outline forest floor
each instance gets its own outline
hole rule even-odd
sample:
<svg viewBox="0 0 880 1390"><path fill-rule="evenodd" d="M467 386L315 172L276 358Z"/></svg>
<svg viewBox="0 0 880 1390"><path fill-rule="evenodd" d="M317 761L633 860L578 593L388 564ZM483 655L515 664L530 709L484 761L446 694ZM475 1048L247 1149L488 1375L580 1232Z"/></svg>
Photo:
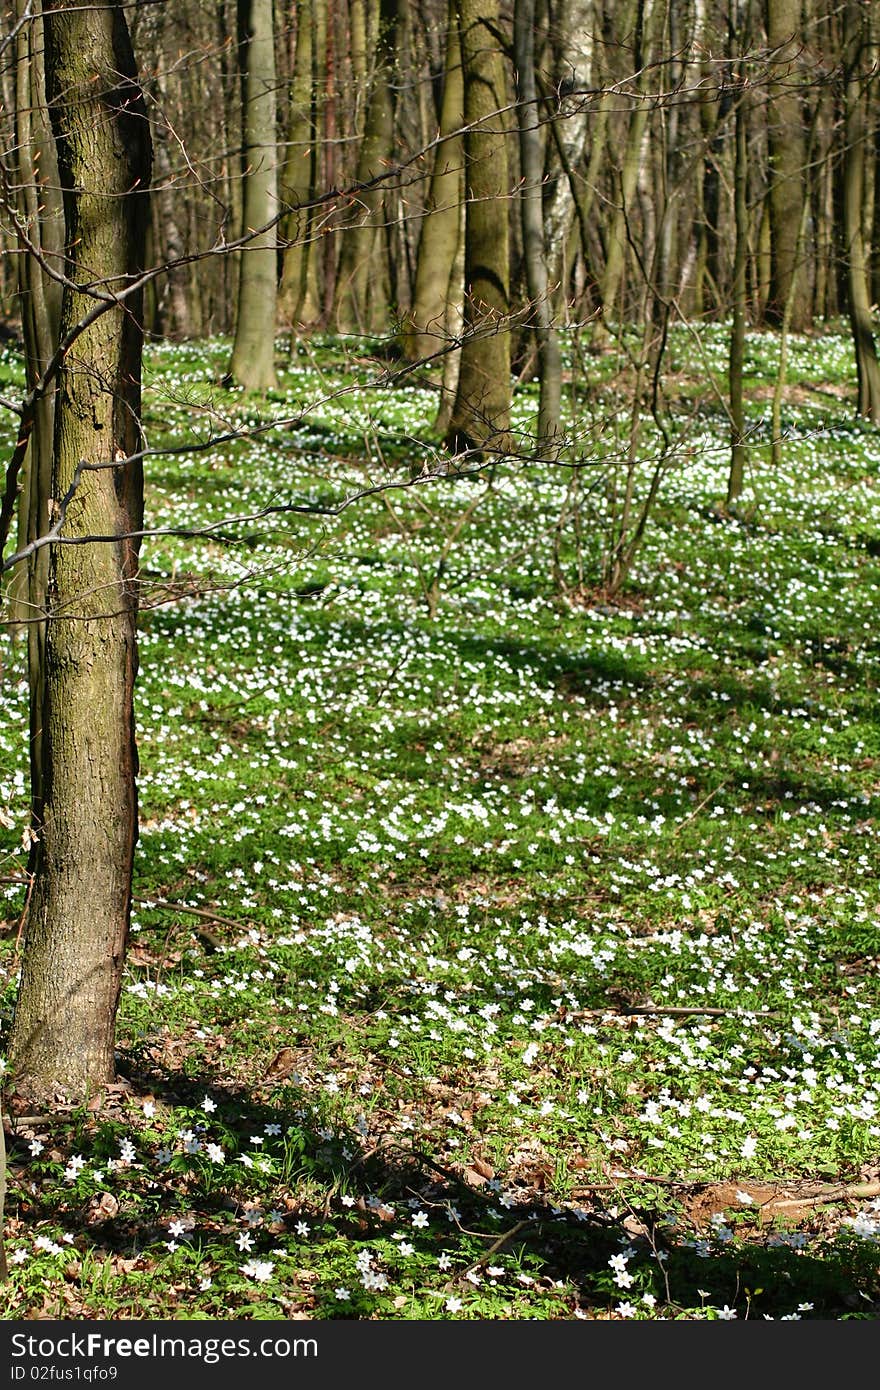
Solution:
<svg viewBox="0 0 880 1390"><path fill-rule="evenodd" d="M568 392L579 438L562 465L510 459L462 478L436 477L443 454L429 441L438 398L425 371L396 376L396 363L328 341L300 345L265 401L221 389L228 343L155 346L148 355L146 423L148 458L147 526L203 532L146 539L138 706L141 816L133 926L118 1027L119 1086L82 1105L24 1114L9 1080L6 1318L620 1319L877 1318L880 1305L880 990L879 433L854 421L851 345L836 331L793 340L781 465L770 465L767 420L777 345L770 335L749 335L750 463L743 498L726 513L725 330L672 334L659 410L667 445L645 406L631 487L643 498L662 446L667 449L656 506L623 591L610 597L601 578L619 520L631 426L629 373L611 358L569 359ZM21 641L7 642L0 699L0 805L6 921L0 946L4 1030L13 1006L24 898L27 714ZM533 385L516 393L516 420L526 427L536 403ZM0 369L9 395L22 366L7 348ZM251 437L189 448L244 427Z"/></svg>

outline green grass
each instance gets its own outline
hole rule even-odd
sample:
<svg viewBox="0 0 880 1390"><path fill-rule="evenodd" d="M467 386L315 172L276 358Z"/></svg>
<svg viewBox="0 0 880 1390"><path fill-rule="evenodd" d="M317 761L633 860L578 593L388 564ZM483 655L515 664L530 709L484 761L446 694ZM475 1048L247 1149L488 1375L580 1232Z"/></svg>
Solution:
<svg viewBox="0 0 880 1390"><path fill-rule="evenodd" d="M852 421L850 345L837 334L793 340L783 467L770 469L767 424L775 340L751 334L747 367L754 443L746 493L731 517L718 507L726 486L725 422L707 378L724 375L726 334L672 334L667 416L675 441L655 513L621 599L610 602L598 583L613 517L612 462L628 430L613 362L602 358L577 400L580 543L572 519L561 530L562 585L554 581L554 536L572 471L509 461L478 478L401 485L438 458L431 383L387 385L386 365L324 341L298 351L267 402L219 390L226 343L152 349L144 410L153 449L210 437L212 412L256 437L148 461L148 526L221 528L226 539L155 536L145 543L139 715L141 827L135 878L136 908L117 1039L123 1086L92 1107L11 1119L4 1316L445 1319L876 1317L880 1303L880 1053L877 828L880 539L877 433ZM0 806L6 874L21 874L28 803L22 644L7 647L0 733ZM14 1003L21 887L8 883L2 955L4 1024ZM640 487L647 483L659 436L643 425ZM517 423L527 429L537 403L532 387L516 394ZM289 502L319 508L231 522ZM368 494L336 516L326 511L361 489ZM21 369L8 353L0 363L7 384Z"/></svg>

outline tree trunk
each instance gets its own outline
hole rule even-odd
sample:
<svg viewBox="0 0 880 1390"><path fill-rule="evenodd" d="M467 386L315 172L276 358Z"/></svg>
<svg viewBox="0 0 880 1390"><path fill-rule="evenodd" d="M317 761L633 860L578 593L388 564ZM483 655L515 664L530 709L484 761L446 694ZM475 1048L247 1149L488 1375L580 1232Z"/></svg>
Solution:
<svg viewBox="0 0 880 1390"><path fill-rule="evenodd" d="M801 0L766 0L767 38L770 51L770 79L767 95L767 126L770 170L769 207L771 246L770 289L766 312L767 321L780 325L797 265L797 239L805 193L805 138L798 75L798 58L803 44ZM792 312L792 330L801 332L809 323L809 301L806 293L799 293Z"/></svg>
<svg viewBox="0 0 880 1390"><path fill-rule="evenodd" d="M558 448L561 434L561 355L550 302L542 201L544 162L535 73L534 33L535 27L535 0L514 0L514 58L517 88L517 106L522 184L520 199L524 259L531 320L537 346L540 389L536 446L544 454Z"/></svg>
<svg viewBox="0 0 880 1390"><path fill-rule="evenodd" d="M263 391L277 386L274 359L277 294L277 233L274 226L267 226L278 213L276 127L276 83L273 17L273 0L240 0L242 40L240 50L244 83L243 122L244 184L243 235L253 233L242 252L235 335L229 371L232 380L250 390Z"/></svg>
<svg viewBox="0 0 880 1390"><path fill-rule="evenodd" d="M846 65L845 96L843 191L843 227L849 315L855 351L858 380L858 413L875 423L880 423L880 374L874 337L863 232L864 167L867 146L865 123L866 87L870 66L870 47L869 16L858 0L846 0L844 12L845 61Z"/></svg>
<svg viewBox="0 0 880 1390"><path fill-rule="evenodd" d="M382 274L375 284L370 270L376 266L376 242L384 242L386 195L382 183L372 183L388 165L393 141L394 109L391 89L398 15L398 0L381 0L376 55L376 69L366 111L364 134L359 153L355 182L362 186L355 196L354 219L343 230L337 277L336 326L341 333L366 333L374 325L373 304L382 294ZM386 321L390 313L387 298L383 308Z"/></svg>
<svg viewBox="0 0 880 1390"><path fill-rule="evenodd" d="M140 447L141 296L131 292L76 336L74 330L96 301L68 284L62 294L60 337L75 336L59 372L55 411L50 512L69 540L95 535L109 539L79 544L53 544L49 552L42 744L43 812L10 1049L17 1091L34 1099L47 1099L59 1088L81 1097L114 1078L114 1027L130 913L132 863L137 830L133 688L136 670L137 540L127 538L142 525L142 468L125 460ZM67 278L93 284L99 276L118 296L142 268L150 162L148 124L121 4L62 3L46 12L46 82L64 198Z"/></svg>
<svg viewBox="0 0 880 1390"><path fill-rule="evenodd" d="M281 320L293 331L301 323L314 323L320 314L317 299L309 296L314 212L308 205L315 192L317 132L315 128L313 61L314 56L312 0L300 0L297 9L296 45L285 158L280 181L280 199L286 210L282 223L283 261L278 307Z"/></svg>
<svg viewBox="0 0 880 1390"><path fill-rule="evenodd" d="M462 163L464 146L461 133L450 138L452 131L460 131L463 121L463 86L460 45L455 0L449 0L447 27L445 71L438 144L435 151L431 184L419 244L413 303L408 326L403 339L404 353L409 361L418 361L438 352L444 347L447 294L459 239L460 206L463 195Z"/></svg>
<svg viewBox="0 0 880 1390"><path fill-rule="evenodd" d="M17 37L15 111L16 128L15 143L18 192L18 216L37 255L27 254L22 241L17 262L27 390L32 389L47 367L58 345L61 289L40 263L41 255L55 268L64 245L64 219L56 154L46 103L42 17L20 28ZM45 608L48 555L44 548L33 553L15 576L9 597L13 617L27 620L28 669L30 702L31 798L33 825L42 821L42 753L41 734L46 624L39 620ZM22 548L48 529L54 422L54 389L50 389L36 402L34 421L23 466L18 521L18 549ZM18 0L16 14L20 20L25 10L25 0Z"/></svg>
<svg viewBox="0 0 880 1390"><path fill-rule="evenodd" d="M631 112L619 182L619 199L616 203L608 235L606 262L600 285L602 321L594 335L594 341L599 344L608 333L602 331L615 316L622 320L618 300L622 286L628 247L628 225L631 215L641 167L648 120L648 102L637 98ZM656 13L663 10L658 0L637 0L633 62L635 70L634 83L637 93L641 95L645 89L644 67L652 46L650 36Z"/></svg>
<svg viewBox="0 0 880 1390"><path fill-rule="evenodd" d="M550 284L555 304L563 309L568 300L571 259L567 254L575 219L589 220L599 158L604 150L608 95L600 99L600 115L591 119L591 107L585 96L590 87L594 60L595 0L558 0L550 6L550 41L554 59L549 84L545 83L548 115L555 118L545 166L549 175L544 202L544 235ZM597 161L584 178L583 166L589 140ZM589 261L590 251L583 237L583 254Z"/></svg>
<svg viewBox="0 0 880 1390"><path fill-rule="evenodd" d="M745 426L743 402L743 374L747 296L747 254L748 220L747 191L748 182L747 117L744 94L741 89L735 111L734 210L735 233L733 279L733 308L729 355L729 378L731 437L731 458L727 492L728 507L742 494L747 449L744 443Z"/></svg>
<svg viewBox="0 0 880 1390"><path fill-rule="evenodd" d="M466 211L465 242L465 325L456 398L447 434L448 445L456 451L488 444L496 452L508 448L511 398L509 311L510 307L508 202L508 168L504 111L507 101L504 65L499 40L497 0L458 0L464 82Z"/></svg>

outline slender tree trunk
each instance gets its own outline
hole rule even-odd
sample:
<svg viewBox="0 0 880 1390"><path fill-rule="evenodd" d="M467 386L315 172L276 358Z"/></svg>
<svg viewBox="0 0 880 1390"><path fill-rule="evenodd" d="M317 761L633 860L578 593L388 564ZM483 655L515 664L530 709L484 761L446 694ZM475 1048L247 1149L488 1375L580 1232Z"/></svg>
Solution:
<svg viewBox="0 0 880 1390"><path fill-rule="evenodd" d="M747 116L744 96L741 89L735 112L734 201L735 234L733 280L733 308L729 355L729 382L731 429L731 458L727 492L728 507L743 492L744 470L748 450L744 443L745 425L743 402L743 372L747 299L747 255L748 221L747 190L748 183Z"/></svg>
<svg viewBox="0 0 880 1390"><path fill-rule="evenodd" d="M771 242L770 292L766 310L767 320L776 326L781 322L797 265L796 243L805 193L805 140L798 63L803 43L801 0L766 0L767 40L771 51L770 66L771 81L768 87L767 125L771 179L769 191L769 211ZM801 332L809 322L809 298L803 292L796 298L792 314L792 330Z"/></svg>
<svg viewBox="0 0 880 1390"><path fill-rule="evenodd" d="M280 319L293 330L302 322L314 322L319 313L317 301L309 302L308 297L314 211L307 206L314 195L317 149L317 133L314 127L313 34L313 0L298 0L296 42L286 148L279 189L281 203L286 209L281 226L283 251L281 280L278 306Z"/></svg>
<svg viewBox="0 0 880 1390"><path fill-rule="evenodd" d="M404 353L409 361L418 361L440 351L444 344L447 297L452 269L459 242L460 205L463 197L462 163L464 154L463 138L460 132L464 117L461 54L455 0L449 0L447 26L445 69L438 144L435 151L431 183L419 244L412 311L403 340Z"/></svg>
<svg viewBox="0 0 880 1390"><path fill-rule="evenodd" d="M874 336L863 231L864 171L866 152L865 106L870 54L870 18L858 0L846 0L844 9L846 78L845 93L843 192L843 226L849 315L855 351L858 379L858 413L875 423L880 423L880 373Z"/></svg>
<svg viewBox="0 0 880 1390"><path fill-rule="evenodd" d="M50 547L42 734L43 812L10 1049L16 1087L21 1094L44 1100L60 1088L80 1096L114 1079L114 1028L130 914L132 862L137 831L133 689L136 670L137 541L127 538L142 525L142 465L125 461L140 445L141 296L130 294L122 305L110 307L74 340L60 371L56 398L50 508L56 517L67 499L62 536L118 538ZM98 275L118 294L142 268L150 163L148 124L121 4L56 4L46 15L46 86L56 141L65 211L66 273L70 282L94 283ZM62 341L94 306L94 298L68 285L63 290L60 327Z"/></svg>
<svg viewBox="0 0 880 1390"><path fill-rule="evenodd" d="M447 346L443 362L440 404L435 422L435 429L442 438L446 436L451 420L457 394L461 363L461 342L464 326L465 231L465 218L464 185L462 177L462 195L458 213L458 235L455 256L451 267L445 307L444 328L444 338Z"/></svg>
<svg viewBox="0 0 880 1390"><path fill-rule="evenodd" d="M514 0L514 61L516 73L520 156L522 187L520 202L525 270L529 302L529 312L537 345L540 390L536 444L539 451L548 453L558 447L561 433L561 379L562 365L558 337L554 327L548 277L542 199L544 160L535 74L534 34L535 30L535 0Z"/></svg>
<svg viewBox="0 0 880 1390"><path fill-rule="evenodd" d="M244 164L244 234L255 232L242 251L235 335L229 372L232 380L250 390L264 391L277 385L274 361L274 346L277 300L277 233L274 226L267 226L278 213L276 119L276 79L272 0L241 0L242 33L241 60L244 65L243 141Z"/></svg>
<svg viewBox="0 0 880 1390"><path fill-rule="evenodd" d="M544 199L544 236L550 285L558 313L566 303L570 281L572 233L577 218L589 221L599 159L604 151L608 96L601 97L599 117L591 116L591 105L586 97L593 76L596 20L594 0L552 0L548 7L553 64L549 85L545 82L546 111L553 121L545 165L549 178ZM583 255L589 264L591 251L583 237ZM597 164L584 172L585 163L591 164L595 152ZM587 160L588 145L591 158Z"/></svg>
<svg viewBox="0 0 880 1390"><path fill-rule="evenodd" d="M628 223L632 216L633 204L641 169L648 118L648 104L637 98L631 112L619 182L619 199L616 203L608 235L606 261L601 280L602 328L607 329L608 322L621 317L618 301L623 282L628 246ZM637 94L645 90L644 65L651 47L650 34L656 12L663 9L658 0L637 0L635 19L635 35L633 59L635 69L634 82ZM603 335L598 324L594 340L600 342Z"/></svg>
<svg viewBox="0 0 880 1390"><path fill-rule="evenodd" d="M382 296L381 276L379 285L371 283L371 269L376 267L375 249L377 241L382 242L385 236L386 196L383 186L372 182L387 166L391 153L393 138L394 110L391 87L398 16L398 0L381 0L377 41L376 70L368 102L356 174L357 184L364 185L356 195L354 219L343 229L337 279L336 326L344 334L369 332L372 322L371 310L374 300ZM384 312L387 319L389 308L386 299Z"/></svg>
<svg viewBox="0 0 880 1390"><path fill-rule="evenodd" d="M456 397L446 442L456 451L488 444L494 450L505 450L509 443L511 393L509 312L510 308L508 198L508 167L504 110L507 103L505 72L499 41L498 0L458 0L464 81L466 212L465 243L465 327Z"/></svg>
<svg viewBox="0 0 880 1390"><path fill-rule="evenodd" d="M45 95L43 19L37 16L18 31L16 59L16 166L20 222L37 254L28 254L22 240L17 261L27 389L38 381L53 356L58 342L62 290L46 269L58 270L63 261L64 221L57 160ZM10 597L13 616L26 620L30 703L31 791L32 820L34 827L42 822L42 718L46 628L41 616L45 609L48 557L46 549L35 551L15 576ZM54 424L54 389L40 397L23 468L18 520L18 549L22 548L48 529ZM17 18L24 16L25 0L17 0Z"/></svg>

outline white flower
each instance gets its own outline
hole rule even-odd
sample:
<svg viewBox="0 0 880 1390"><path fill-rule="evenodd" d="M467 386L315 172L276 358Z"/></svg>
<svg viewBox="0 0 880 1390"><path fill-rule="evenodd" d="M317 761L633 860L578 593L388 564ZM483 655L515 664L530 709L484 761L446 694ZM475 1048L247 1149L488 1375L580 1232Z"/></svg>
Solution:
<svg viewBox="0 0 880 1390"><path fill-rule="evenodd" d="M218 1164L225 1164L225 1155L221 1147L215 1143L209 1143L206 1147L206 1152L211 1161Z"/></svg>
<svg viewBox="0 0 880 1390"><path fill-rule="evenodd" d="M451 1296L446 1300L445 1307L446 1311L450 1313L455 1313L461 1310L463 1303L461 1299L455 1296Z"/></svg>
<svg viewBox="0 0 880 1390"><path fill-rule="evenodd" d="M29 1144L30 1151L33 1156L37 1156L45 1147L43 1143L37 1139L33 1139Z"/></svg>
<svg viewBox="0 0 880 1390"><path fill-rule="evenodd" d="M412 1218L412 1223L413 1227L421 1229L428 1227L429 1223L429 1216L423 1211L415 1212Z"/></svg>
<svg viewBox="0 0 880 1390"><path fill-rule="evenodd" d="M172 1237L176 1237L184 1234L185 1228L184 1224L180 1220L176 1219L169 1222L169 1232Z"/></svg>
<svg viewBox="0 0 880 1390"><path fill-rule="evenodd" d="M754 1136L748 1136L743 1142L741 1148L741 1157L744 1159L749 1159L753 1157L756 1150L758 1141Z"/></svg>
<svg viewBox="0 0 880 1390"><path fill-rule="evenodd" d="M452 1258L447 1252L443 1252L438 1258L437 1263L439 1269L444 1272L450 1268L452 1263Z"/></svg>
<svg viewBox="0 0 880 1390"><path fill-rule="evenodd" d="M309 1225L304 1221L298 1221L295 1227L296 1234L302 1237L308 1236L310 1229Z"/></svg>
<svg viewBox="0 0 880 1390"><path fill-rule="evenodd" d="M156 1105L151 1101L146 1101L143 1105L143 1111L145 1118L149 1119L154 1117L156 1113Z"/></svg>
<svg viewBox="0 0 880 1390"><path fill-rule="evenodd" d="M262 1261L252 1260L240 1267L242 1273L258 1282L267 1282L272 1276L274 1269L274 1263L270 1261Z"/></svg>
<svg viewBox="0 0 880 1390"><path fill-rule="evenodd" d="M737 1202L746 1206L754 1204L754 1198L748 1193L741 1190L737 1190L736 1197Z"/></svg>
<svg viewBox="0 0 880 1390"><path fill-rule="evenodd" d="M635 1316L637 1310L631 1302L622 1302L617 1305L616 1310L621 1317L628 1318Z"/></svg>
<svg viewBox="0 0 880 1390"><path fill-rule="evenodd" d="M725 1304L723 1308L716 1310L718 1319L723 1320L736 1320L738 1315L737 1315L736 1311Z"/></svg>
<svg viewBox="0 0 880 1390"><path fill-rule="evenodd" d="M880 1222L874 1220L865 1212L861 1212L854 1218L843 1218L842 1224L846 1224L852 1229L853 1233L861 1237L868 1238L880 1232Z"/></svg>
<svg viewBox="0 0 880 1390"><path fill-rule="evenodd" d="M250 1251L253 1246L252 1237L246 1232L241 1232L237 1237L237 1245L240 1251Z"/></svg>
<svg viewBox="0 0 880 1390"><path fill-rule="evenodd" d="M350 1290L343 1286L341 1286L334 1289L334 1297L341 1301L346 1301L350 1300L351 1296Z"/></svg>
<svg viewBox="0 0 880 1390"><path fill-rule="evenodd" d="M217 1105L210 1097L206 1095L201 1103L201 1108L208 1114L212 1113L217 1110Z"/></svg>

